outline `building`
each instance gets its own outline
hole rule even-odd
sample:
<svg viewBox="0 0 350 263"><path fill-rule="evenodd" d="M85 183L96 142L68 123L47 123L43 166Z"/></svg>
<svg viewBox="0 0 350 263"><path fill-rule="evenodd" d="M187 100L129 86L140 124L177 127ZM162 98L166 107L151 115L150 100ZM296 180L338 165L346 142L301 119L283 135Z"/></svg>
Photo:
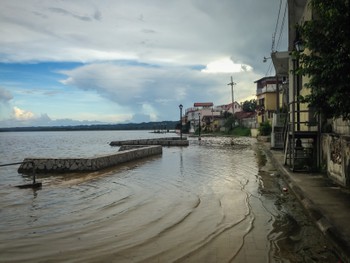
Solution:
<svg viewBox="0 0 350 263"><path fill-rule="evenodd" d="M185 110L185 114L187 122L191 125L190 126L189 132L191 133L195 133L195 132L199 127L199 125L203 126L203 118L206 118L214 115L213 104L212 102L196 102L195 104L194 102L194 107L189 108ZM215 116L219 113L215 112Z"/></svg>
<svg viewBox="0 0 350 263"><path fill-rule="evenodd" d="M265 77L255 81L256 85L257 109L257 123L261 123L267 121L272 122L273 113L279 110L280 105L279 100L280 102L280 91L278 86L282 84L282 80L279 80L274 77L268 76L270 77Z"/></svg>
<svg viewBox="0 0 350 263"><path fill-rule="evenodd" d="M306 104L300 101L300 96L306 96L310 91L303 85L308 82L308 77L296 75L296 71L299 66L299 62L297 58L293 53L300 52L304 52L301 45L302 41L300 40L296 25L301 24L308 20L312 19L312 11L308 6L308 0L288 0L288 19L289 23L288 40L288 50L280 52L271 52L271 58L275 69L276 75L273 77L278 85L276 86L274 103L276 110L272 115L268 114L267 118L272 117L272 126L271 143L272 147L278 146L284 149L285 153L285 164L290 166L293 171L310 171L316 169L320 163L320 147L319 122L315 115L315 111ZM285 113L278 112L281 105L285 107ZM281 97L281 90L283 95Z"/></svg>
<svg viewBox="0 0 350 263"><path fill-rule="evenodd" d="M215 110L220 110L226 112L224 111L232 113L232 103L230 103L228 104L221 105L214 107L217 109ZM234 113L241 112L242 110L242 109L241 105L237 102L235 100L234 105L233 111Z"/></svg>
<svg viewBox="0 0 350 263"><path fill-rule="evenodd" d="M257 125L256 120L256 112L249 112L242 111L235 113L235 116L238 121L239 126L242 126L248 128L256 128Z"/></svg>
<svg viewBox="0 0 350 263"><path fill-rule="evenodd" d="M289 105L287 133L285 147L285 163L290 166L293 170L315 170L319 168L321 164L325 166L329 177L334 181L343 186L350 187L350 146L349 141L350 125L350 121L345 121L341 119L332 119L324 120L327 124L324 128L324 132L321 131L321 114L316 114L315 110L306 104L301 102L299 97L308 95L311 91L304 86L309 80L309 76L302 76L295 74L295 70L299 68L299 62L297 57L293 57L292 51L309 54L310 50L304 50L303 45L303 41L295 25L302 25L314 19L320 19L311 6L309 0L288 0L289 30L289 42L288 51L290 54L288 62L289 70Z"/></svg>
<svg viewBox="0 0 350 263"><path fill-rule="evenodd" d="M223 105L216 106L211 102L196 102L193 107L189 108L185 110L185 116L183 119L187 124L188 122L190 127L189 132L194 134L199 127L200 124L202 131L218 131L222 128L225 121L225 113L229 113L232 114L232 103ZM242 111L241 105L237 102L234 102L234 113Z"/></svg>

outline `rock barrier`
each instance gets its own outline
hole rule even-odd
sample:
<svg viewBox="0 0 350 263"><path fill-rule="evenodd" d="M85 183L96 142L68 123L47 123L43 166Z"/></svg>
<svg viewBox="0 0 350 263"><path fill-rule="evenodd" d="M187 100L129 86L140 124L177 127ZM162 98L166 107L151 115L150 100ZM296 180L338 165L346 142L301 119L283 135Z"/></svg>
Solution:
<svg viewBox="0 0 350 263"><path fill-rule="evenodd" d="M146 139L132 140L116 141L112 141L109 146L114 146L133 145L152 145L171 146L188 146L189 142L185 136L182 140L180 137L166 137L164 138Z"/></svg>
<svg viewBox="0 0 350 263"><path fill-rule="evenodd" d="M36 173L58 173L81 172L87 172L96 171L117 165L123 163L155 155L162 154L162 146L159 145L155 146L146 146L123 150L111 155L105 155L89 158L25 158L23 162L19 168L17 172L25 174L32 173L34 164L34 169Z"/></svg>

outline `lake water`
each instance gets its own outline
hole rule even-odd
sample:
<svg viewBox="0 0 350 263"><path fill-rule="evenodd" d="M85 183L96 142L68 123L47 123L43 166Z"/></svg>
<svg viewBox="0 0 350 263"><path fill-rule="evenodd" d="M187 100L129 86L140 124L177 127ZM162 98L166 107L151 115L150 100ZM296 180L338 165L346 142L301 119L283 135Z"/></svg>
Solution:
<svg viewBox="0 0 350 263"><path fill-rule="evenodd" d="M275 243L279 236L273 227L278 211L271 196L262 194L263 183L259 171L255 138L215 138L204 138L200 141L191 138L189 147L164 147L162 156L156 156L103 171L85 174L73 174L69 176L45 176L37 179L44 184L41 190L21 189L13 187L31 180L17 174L17 166L0 167L0 262L232 262L268 262L276 258L277 250ZM107 144L113 140L174 136L170 134L153 134L146 131L76 131L74 132L28 132L0 133L0 150L1 164L21 161L26 157L86 157L115 152L119 149L111 147Z"/></svg>

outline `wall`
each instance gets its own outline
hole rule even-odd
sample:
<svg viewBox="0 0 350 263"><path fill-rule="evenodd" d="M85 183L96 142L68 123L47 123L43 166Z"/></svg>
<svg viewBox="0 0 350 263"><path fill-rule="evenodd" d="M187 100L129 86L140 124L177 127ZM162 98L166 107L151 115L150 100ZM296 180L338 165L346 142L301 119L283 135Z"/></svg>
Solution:
<svg viewBox="0 0 350 263"><path fill-rule="evenodd" d="M265 102L265 111L268 110L276 110L276 93L266 93Z"/></svg>
<svg viewBox="0 0 350 263"><path fill-rule="evenodd" d="M333 134L322 134L321 139L321 152L322 164L326 164L327 168L327 173L329 177L337 183L345 187L350 187L350 136L337 135Z"/></svg>
<svg viewBox="0 0 350 263"><path fill-rule="evenodd" d="M251 131L251 136L255 138L257 138L259 133L258 129L254 128L252 128Z"/></svg>
<svg viewBox="0 0 350 263"><path fill-rule="evenodd" d="M153 145L172 146L188 146L189 142L186 137L183 136L182 140L178 137L171 137L155 139L145 139L133 140L115 141L111 141L110 146L132 145Z"/></svg>
<svg viewBox="0 0 350 263"><path fill-rule="evenodd" d="M263 118L265 122L266 121L272 121L272 114L269 118L269 111L270 113L270 114L276 110L277 101L275 92L272 92L268 93L263 93L257 96L257 100L259 101L259 100L264 98L264 111L265 109L264 115L264 119L262 115L257 115L257 121L259 124L263 122Z"/></svg>
<svg viewBox="0 0 350 263"><path fill-rule="evenodd" d="M333 131L334 132L338 134L345 135L350 135L350 121L345 121L341 119L343 118L336 118L338 119L333 119L332 123Z"/></svg>
<svg viewBox="0 0 350 263"><path fill-rule="evenodd" d="M37 173L58 173L81 172L95 171L114 166L123 163L154 155L162 154L162 146L156 145L158 146L150 146L122 151L115 154L109 155L105 155L96 157L88 158L69 158L65 159L41 158L26 158L21 165L18 170L19 173L23 173L25 174L32 173L34 164L36 174Z"/></svg>

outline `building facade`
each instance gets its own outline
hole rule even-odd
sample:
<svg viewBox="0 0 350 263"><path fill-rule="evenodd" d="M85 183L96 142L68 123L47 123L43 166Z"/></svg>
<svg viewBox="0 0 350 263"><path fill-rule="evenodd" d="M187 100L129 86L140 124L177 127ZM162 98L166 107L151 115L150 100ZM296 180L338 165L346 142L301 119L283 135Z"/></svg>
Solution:
<svg viewBox="0 0 350 263"><path fill-rule="evenodd" d="M227 113L232 114L232 103L216 106L211 102L195 102L193 107L185 109L185 115L183 119L183 125L188 124L190 125L189 132L194 134L198 129L200 125L202 131L208 131L212 132L215 131L219 131L223 127ZM234 102L233 108L235 113L242 111L242 107L238 102Z"/></svg>
<svg viewBox="0 0 350 263"><path fill-rule="evenodd" d="M273 113L277 111L280 106L279 103L279 98L280 94L279 90L277 86L282 84L282 80L278 80L276 77L268 76L270 77L265 77L255 81L256 85L257 109L257 123L262 123L266 121L272 122Z"/></svg>

